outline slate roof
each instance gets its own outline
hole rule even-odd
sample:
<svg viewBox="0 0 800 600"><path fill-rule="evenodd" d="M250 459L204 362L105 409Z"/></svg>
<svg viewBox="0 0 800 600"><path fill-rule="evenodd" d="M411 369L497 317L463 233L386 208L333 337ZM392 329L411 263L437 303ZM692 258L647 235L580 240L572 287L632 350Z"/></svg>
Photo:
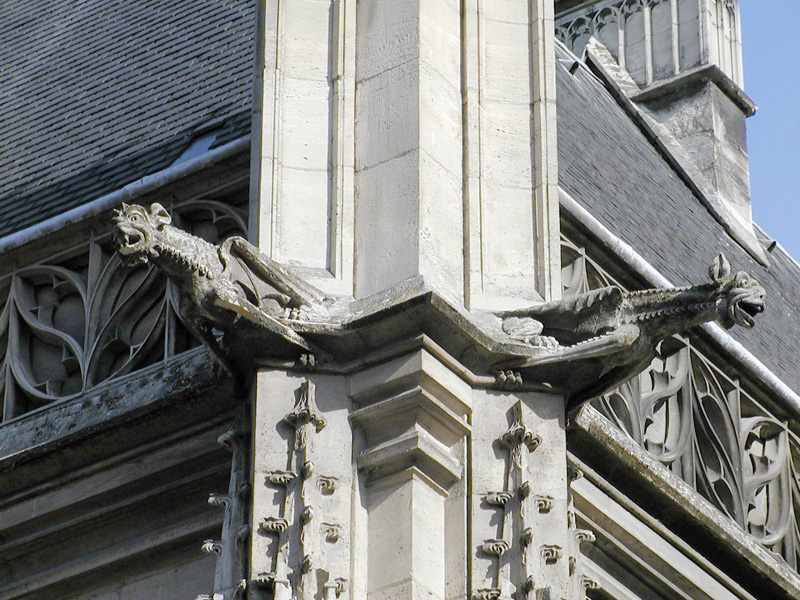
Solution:
<svg viewBox="0 0 800 600"><path fill-rule="evenodd" d="M730 333L788 385L800 392L800 370L796 364L800 339L800 269L795 261L779 247L770 255L771 266L767 269L761 266L732 238L679 177L596 77L581 67L572 75L557 62L558 155L560 185L617 236L625 241L675 285L705 282L708 264L720 251L725 253L734 270L748 270L767 290L767 307L765 313L757 317L755 329L733 328ZM575 60L568 50L559 45L557 58Z"/></svg>
<svg viewBox="0 0 800 600"><path fill-rule="evenodd" d="M251 93L255 2L247 0L4 0L0 5L0 203L0 235L6 235L115 190L146 175L167 168L205 128L219 129L214 147L248 134Z"/></svg>

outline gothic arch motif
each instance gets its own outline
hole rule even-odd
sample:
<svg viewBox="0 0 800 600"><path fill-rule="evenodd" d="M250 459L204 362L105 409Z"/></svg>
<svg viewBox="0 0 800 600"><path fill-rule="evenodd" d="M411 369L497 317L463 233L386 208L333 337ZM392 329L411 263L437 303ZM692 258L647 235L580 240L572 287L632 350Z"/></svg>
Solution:
<svg viewBox="0 0 800 600"><path fill-rule="evenodd" d="M19 269L0 280L0 398L3 422L55 401L74 397L107 381L181 353L197 344L179 323L175 306L175 295L165 277L151 266L123 267L109 235L91 241L64 256ZM172 212L181 225L196 234L215 242L231 235L246 235L245 215L240 209L217 200L200 199L175 205Z"/></svg>

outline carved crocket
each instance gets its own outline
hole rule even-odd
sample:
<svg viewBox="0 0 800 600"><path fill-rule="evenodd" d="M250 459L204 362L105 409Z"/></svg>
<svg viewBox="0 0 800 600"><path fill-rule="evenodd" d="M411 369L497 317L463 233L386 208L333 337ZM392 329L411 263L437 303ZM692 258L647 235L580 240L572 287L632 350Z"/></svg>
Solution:
<svg viewBox="0 0 800 600"><path fill-rule="evenodd" d="M721 253L709 266L710 283L696 286L627 292L617 287L607 287L566 299L524 309L499 313L505 334L529 347L528 356L501 363L498 368L530 371L535 378L557 384L569 391L568 410L573 412L585 401L611 390L645 369L656 356L656 347L661 340L706 322L717 321L727 329L737 324L748 329L754 325L754 316L764 310L766 293L762 286L746 272L732 274L730 264Z"/></svg>
<svg viewBox="0 0 800 600"><path fill-rule="evenodd" d="M242 385L241 377L245 370L238 367L259 355L295 358L304 353L317 354L322 352L286 324L293 320L325 321L329 300L323 294L262 253L242 237L230 237L219 245L215 245L171 225L171 217L163 206L154 202L149 209L140 206L123 204L114 217L118 250L126 264L153 262L173 282L177 291L180 318L236 380L237 385ZM222 330L225 349L220 344L211 329Z"/></svg>

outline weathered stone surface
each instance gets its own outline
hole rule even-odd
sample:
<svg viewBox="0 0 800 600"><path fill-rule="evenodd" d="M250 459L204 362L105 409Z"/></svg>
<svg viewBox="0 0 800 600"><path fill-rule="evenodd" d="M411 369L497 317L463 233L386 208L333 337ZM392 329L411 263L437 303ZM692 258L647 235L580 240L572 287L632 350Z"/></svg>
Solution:
<svg viewBox="0 0 800 600"><path fill-rule="evenodd" d="M718 321L727 329L737 324L748 329L754 325L754 317L764 310L766 294L762 286L744 271L733 275L727 259L721 253L709 266L710 284L670 289L660 289L626 292L617 287L603 288L560 301L498 314L503 320L503 330L510 337L529 345L536 353L528 358L501 364L500 368L534 369L542 366L544 380L566 386L570 393L570 410L576 410L581 403L619 385L648 366L655 356L657 344L668 337L709 321ZM570 371L554 370L552 365L572 364Z"/></svg>
<svg viewBox="0 0 800 600"><path fill-rule="evenodd" d="M48 410L30 414L0 428L0 471L10 470L23 463L38 458L46 462L56 458L56 463L50 467L38 466L38 478L45 478L70 464L57 457L60 449L81 443L91 443L91 436L120 427L132 420L169 407L181 408L190 399L194 399L199 419L230 408L228 401L219 401L219 395L225 395L229 390L213 390L222 378L208 354L195 351L170 362L143 370L115 382L115 385L52 406ZM15 473L5 473L6 492L11 490L11 481L17 478ZM158 422L150 420L152 429L148 436L157 435ZM209 402L197 400L204 394L209 394ZM131 434L120 432L122 437L130 438ZM101 448L92 452L102 456ZM121 449L124 445L116 444Z"/></svg>
<svg viewBox="0 0 800 600"><path fill-rule="evenodd" d="M174 282L178 292L178 304L183 322L229 372L242 389L254 355L294 358L302 352L313 354L322 352L284 323L288 320L326 320L332 300L265 255L241 237L231 237L216 246L171 225L171 217L160 204L152 204L148 211L139 205L124 206L115 218L118 250L128 264L152 261ZM225 350L212 332L215 327L224 331Z"/></svg>
<svg viewBox="0 0 800 600"><path fill-rule="evenodd" d="M800 577L783 561L777 560L755 540L742 532L738 525L724 517L685 482L668 470L600 415L591 407L586 407L575 418L570 441L571 446L586 445L590 452L580 452L584 457L591 456L590 466L605 475L614 486L629 497L637 498L639 505L646 505L650 514L658 515L658 519L680 537L697 545L705 555L724 568L728 575L759 597L794 598L800 594ZM614 466L610 471L601 464L604 459Z"/></svg>

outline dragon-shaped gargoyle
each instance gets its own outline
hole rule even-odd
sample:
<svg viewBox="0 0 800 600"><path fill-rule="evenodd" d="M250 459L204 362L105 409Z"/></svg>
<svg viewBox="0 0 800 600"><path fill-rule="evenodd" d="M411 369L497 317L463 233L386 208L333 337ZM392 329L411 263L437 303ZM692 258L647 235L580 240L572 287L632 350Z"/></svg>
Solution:
<svg viewBox="0 0 800 600"><path fill-rule="evenodd" d="M293 320L326 321L332 300L265 255L243 238L235 236L215 245L171 225L171 217L163 206L155 202L147 209L138 205L123 205L114 215L116 242L124 263L129 265L151 261L168 276L177 290L179 311L182 321L197 336L240 386L246 369L255 357L263 356L295 359L302 355L325 356L324 352L289 326ZM223 331L223 346L219 343L211 329Z"/></svg>
<svg viewBox="0 0 800 600"><path fill-rule="evenodd" d="M754 316L764 310L766 293L762 286L746 272L732 274L729 262L721 253L709 266L710 283L696 286L627 292L617 287L607 287L565 299L523 309L497 313L502 320L502 328L507 336L525 345L524 356L498 364L497 368L519 370L537 380L548 382L568 391L568 412L574 412L585 401L609 391L646 369L655 357L657 344L666 338L706 322L719 321L725 329L737 325L750 329L754 324Z"/></svg>

